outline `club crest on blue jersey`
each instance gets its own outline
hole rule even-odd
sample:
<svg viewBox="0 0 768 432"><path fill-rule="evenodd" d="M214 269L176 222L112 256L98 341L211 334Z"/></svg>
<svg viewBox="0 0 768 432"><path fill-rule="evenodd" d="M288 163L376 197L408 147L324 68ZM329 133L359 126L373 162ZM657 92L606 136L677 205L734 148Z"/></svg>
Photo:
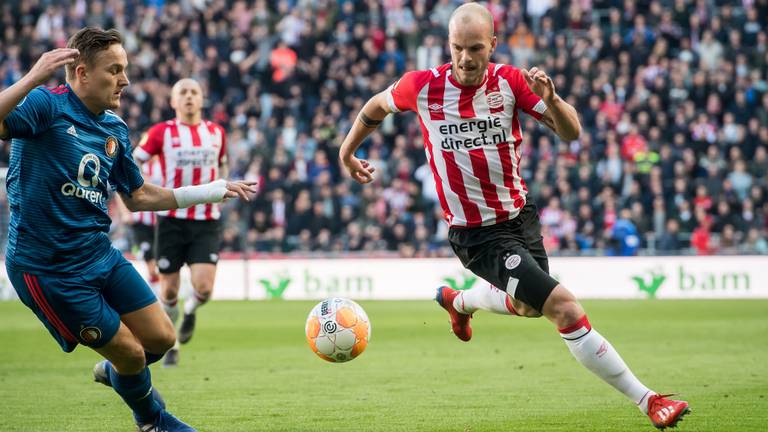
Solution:
<svg viewBox="0 0 768 432"><path fill-rule="evenodd" d="M112 158L116 155L118 146L118 142L116 138L112 136L108 136L106 140L105 145L105 151L108 157Z"/></svg>
<svg viewBox="0 0 768 432"><path fill-rule="evenodd" d="M101 339L102 335L101 330L97 327L93 326L89 326L81 329L80 334L80 338L84 345L89 345L93 344L97 342Z"/></svg>

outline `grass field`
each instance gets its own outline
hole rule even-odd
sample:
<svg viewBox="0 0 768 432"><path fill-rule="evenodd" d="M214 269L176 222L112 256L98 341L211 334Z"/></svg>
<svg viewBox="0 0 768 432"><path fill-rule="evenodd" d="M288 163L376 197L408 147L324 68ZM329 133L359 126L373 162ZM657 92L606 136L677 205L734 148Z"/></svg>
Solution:
<svg viewBox="0 0 768 432"><path fill-rule="evenodd" d="M191 343L183 348L180 367L172 369L153 367L154 382L167 399L170 410L202 431L648 431L655 430L633 405L577 364L547 321L499 316L486 313L475 314L473 341L461 344L449 331L446 314L432 302L361 302L373 324L372 340L365 354L348 364L330 364L319 359L307 348L303 333L304 320L313 302L215 302L200 310L198 331ZM585 302L592 324L612 342L645 385L664 392L678 392L690 402L693 411L677 429L684 431L768 431L768 301L589 301ZM0 302L0 431L133 431L130 414L111 390L91 382L90 370L98 355L81 347L65 356L29 310L16 302Z"/></svg>

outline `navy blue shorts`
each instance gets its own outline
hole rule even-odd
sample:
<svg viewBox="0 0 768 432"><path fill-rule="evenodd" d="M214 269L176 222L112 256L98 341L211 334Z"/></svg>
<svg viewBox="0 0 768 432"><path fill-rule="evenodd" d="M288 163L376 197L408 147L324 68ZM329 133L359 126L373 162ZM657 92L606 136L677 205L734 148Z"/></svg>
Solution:
<svg viewBox="0 0 768 432"><path fill-rule="evenodd" d="M49 274L36 272L30 273L18 270L7 264L8 276L22 302L34 312L57 341L65 352L72 352L79 343L94 348L99 348L107 344L118 331L120 324L120 315L136 311L157 301L155 296L146 282L118 250L111 248L109 256L97 265L89 269L86 274Z"/></svg>

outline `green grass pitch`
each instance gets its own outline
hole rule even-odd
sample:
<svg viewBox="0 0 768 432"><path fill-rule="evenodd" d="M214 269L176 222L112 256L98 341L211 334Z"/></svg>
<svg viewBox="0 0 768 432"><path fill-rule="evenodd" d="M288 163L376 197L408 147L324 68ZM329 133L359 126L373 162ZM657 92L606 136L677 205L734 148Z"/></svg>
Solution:
<svg viewBox="0 0 768 432"><path fill-rule="evenodd" d="M267 302L214 302L199 311L198 331L190 344L183 347L180 367L172 369L153 366L154 385L164 394L170 410L202 431L652 431L651 423L626 399L585 370L574 360L548 321L477 313L473 322L474 340L463 344L450 333L445 312L432 302L361 301L372 322L372 340L363 356L347 364L329 364L313 355L305 342L303 329L306 316L314 302ZM677 431L768 431L768 300L743 301L584 301L592 324L613 343L639 378L652 388L662 392L677 392L691 404L692 410ZM112 391L91 381L90 369L99 356L82 346L70 355L63 354L31 312L18 302L0 302L0 431L133 431L130 413Z"/></svg>

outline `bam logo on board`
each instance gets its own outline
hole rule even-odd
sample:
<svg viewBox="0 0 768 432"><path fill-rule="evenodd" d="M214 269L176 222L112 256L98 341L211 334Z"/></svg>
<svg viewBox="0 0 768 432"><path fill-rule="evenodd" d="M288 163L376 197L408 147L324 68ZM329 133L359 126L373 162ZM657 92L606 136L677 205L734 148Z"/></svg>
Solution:
<svg viewBox="0 0 768 432"><path fill-rule="evenodd" d="M358 275L338 276L314 275L306 268L303 273L304 290L307 296L312 297L351 296L371 296L374 292L374 282L371 276Z"/></svg>
<svg viewBox="0 0 768 432"><path fill-rule="evenodd" d="M276 278L269 279L265 278L258 279L259 283L264 289L267 299L280 299L291 282L290 276L286 273L279 273Z"/></svg>
<svg viewBox="0 0 768 432"><path fill-rule="evenodd" d="M745 292L751 290L751 280L748 272L723 272L689 271L679 264L671 279L662 268L652 268L642 274L631 276L631 280L635 283L639 291L644 292L648 298L656 298L659 290L676 290L680 293L699 293L703 294L717 292Z"/></svg>
<svg viewBox="0 0 768 432"><path fill-rule="evenodd" d="M302 278L295 282L303 282L302 287L306 298L342 296L371 296L374 291L374 282L372 277L361 275L337 276L315 275L308 269L304 269ZM283 299L286 291L295 279L287 272L280 272L269 278L261 278L257 280L264 290L267 299Z"/></svg>
<svg viewBox="0 0 768 432"><path fill-rule="evenodd" d="M477 276L465 272L456 274L458 275L454 276L446 276L441 279L449 288L456 290L467 290L473 287L478 280Z"/></svg>

